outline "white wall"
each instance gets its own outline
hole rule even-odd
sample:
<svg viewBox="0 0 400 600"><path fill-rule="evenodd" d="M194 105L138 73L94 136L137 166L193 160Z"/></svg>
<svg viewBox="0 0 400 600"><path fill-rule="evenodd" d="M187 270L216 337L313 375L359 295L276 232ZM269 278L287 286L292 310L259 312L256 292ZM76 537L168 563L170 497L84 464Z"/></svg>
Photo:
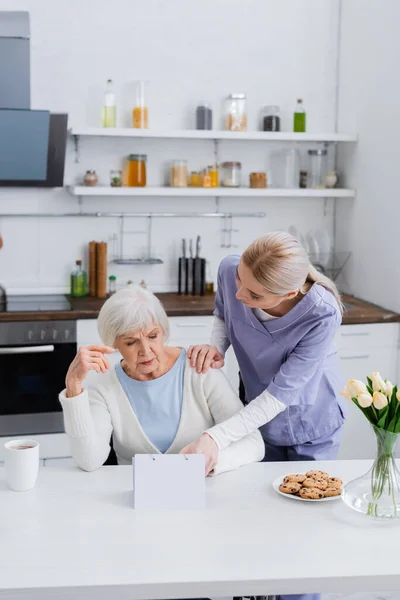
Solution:
<svg viewBox="0 0 400 600"><path fill-rule="evenodd" d="M400 213L398 135L400 131L400 80L398 74L398 61L400 53L400 40L398 26L400 19L400 3L396 0L367 0L344 0L343 5L339 115L339 130L351 129L359 133L359 142L355 153L341 149L340 162L347 173L348 185L357 189L357 198L354 204L339 202L338 217L338 245L352 246L353 256L346 271L346 281L356 295L396 311L400 311L399 225Z"/></svg>
<svg viewBox="0 0 400 600"><path fill-rule="evenodd" d="M145 78L150 81L150 127L179 128L193 127L194 109L199 101L213 103L215 124L220 123L221 100L232 91L246 91L249 101L249 128L256 128L261 104L277 104L281 107L284 129L291 130L293 108L297 97L303 97L306 105L309 131L334 131L336 73L337 0L205 0L201 2L149 0L143 1L115 0L111 3L70 0L3 0L1 10L29 10L31 17L31 85L32 107L68 112L73 125L99 125L104 80L114 78L119 100L118 120L120 125L128 125L132 99L131 80ZM223 200L221 210L267 212L266 219L235 220L234 249L220 249L220 220L156 220L154 224L154 254L164 259L165 266L143 267L110 267L109 272L117 275L120 282L144 277L153 290L176 290L176 261L182 236L203 235L203 255L210 260L213 277L221 257L230 252L239 252L258 235L272 229L287 229L292 223L304 232L311 228L332 226L332 210L319 200ZM93 239L109 241L119 228L116 219L8 219L0 217L0 230L5 244L0 253L0 279L11 291L22 293L32 290L63 291L68 290L68 276L76 258L84 256L87 242ZM72 144L68 147L66 184L78 181L86 169L96 168L103 183L108 183L109 169L117 167L128 152L148 153L148 184L161 184L167 160L188 157L190 170L210 164L214 155L212 142L101 140L83 140L80 165L75 165ZM78 209L77 200L62 190L2 190L0 194L0 213L17 212L73 211ZM155 211L214 211L214 200L179 199L92 199L84 199L82 210ZM227 142L221 145L220 159L242 160L246 177L250 170L267 168L269 146L260 144ZM144 236L131 235L131 255L143 251ZM130 230L143 230L144 223L136 219L127 225Z"/></svg>

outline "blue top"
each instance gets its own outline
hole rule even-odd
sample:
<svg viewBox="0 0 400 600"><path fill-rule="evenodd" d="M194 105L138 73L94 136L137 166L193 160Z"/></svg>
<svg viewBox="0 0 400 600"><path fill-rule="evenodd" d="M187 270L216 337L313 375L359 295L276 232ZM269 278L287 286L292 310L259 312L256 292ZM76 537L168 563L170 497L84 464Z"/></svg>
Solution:
<svg viewBox="0 0 400 600"><path fill-rule="evenodd" d="M115 367L117 376L127 396L135 414L145 434L153 444L160 452L165 453L171 445L176 436L180 422L183 398L184 375L186 362L186 353L184 349L171 369L166 373L157 379L145 381L140 381L130 378L124 371L119 362Z"/></svg>
<svg viewBox="0 0 400 600"><path fill-rule="evenodd" d="M339 361L334 344L335 334L341 323L341 314L333 293L316 283L294 308L282 317L264 322L259 321L252 310L236 298L236 273L241 256L228 256L221 263L219 268L215 315L224 319L227 332L238 361L246 395L246 401L250 402L266 389L288 408L260 429L264 439L273 444L286 446L305 443L334 432L343 423L345 410L344 403L339 394L342 384Z"/></svg>

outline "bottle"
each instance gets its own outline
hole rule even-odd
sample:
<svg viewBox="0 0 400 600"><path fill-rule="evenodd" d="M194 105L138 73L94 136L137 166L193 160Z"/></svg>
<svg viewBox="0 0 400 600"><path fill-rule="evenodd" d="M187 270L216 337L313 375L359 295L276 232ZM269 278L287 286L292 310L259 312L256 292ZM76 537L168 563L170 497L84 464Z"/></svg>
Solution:
<svg viewBox="0 0 400 600"><path fill-rule="evenodd" d="M294 127L293 132L306 132L306 113L304 108L302 99L298 99L297 102L294 114Z"/></svg>
<svg viewBox="0 0 400 600"><path fill-rule="evenodd" d="M108 79L106 85L106 89L104 97L103 114L103 127L116 127L116 95L113 90L113 83L111 79Z"/></svg>
<svg viewBox="0 0 400 600"><path fill-rule="evenodd" d="M76 264L76 268L71 274L71 296L76 297L83 297L88 295L88 281L87 274L82 268L82 261L77 259Z"/></svg>
<svg viewBox="0 0 400 600"><path fill-rule="evenodd" d="M114 275L110 275L109 278L109 295L116 293L116 276Z"/></svg>

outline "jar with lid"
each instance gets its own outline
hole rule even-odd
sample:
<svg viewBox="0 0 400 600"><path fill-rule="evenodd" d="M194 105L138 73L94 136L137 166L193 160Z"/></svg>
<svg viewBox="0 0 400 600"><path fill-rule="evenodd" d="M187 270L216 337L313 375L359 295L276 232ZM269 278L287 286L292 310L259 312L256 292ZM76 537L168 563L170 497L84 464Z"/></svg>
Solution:
<svg viewBox="0 0 400 600"><path fill-rule="evenodd" d="M147 155L139 154L131 154L127 156L126 171L126 178L125 176L126 185L130 187L146 187L146 169Z"/></svg>
<svg viewBox="0 0 400 600"><path fill-rule="evenodd" d="M208 167L208 171L210 178L210 187L214 188L218 187L219 183L219 177L218 166L216 165L212 165Z"/></svg>
<svg viewBox="0 0 400 600"><path fill-rule="evenodd" d="M109 295L116 293L116 276L114 275L110 275L109 278Z"/></svg>
<svg viewBox="0 0 400 600"><path fill-rule="evenodd" d="M188 183L188 175L187 160L173 160L171 167L171 176L170 183L171 187L187 187Z"/></svg>
<svg viewBox="0 0 400 600"><path fill-rule="evenodd" d="M122 174L121 170L111 170L110 173L110 186L113 187L120 187L122 184Z"/></svg>
<svg viewBox="0 0 400 600"><path fill-rule="evenodd" d="M190 178L189 183L190 187L201 187L202 185L202 175L200 171L192 171L190 175Z"/></svg>
<svg viewBox="0 0 400 600"><path fill-rule="evenodd" d="M84 185L87 186L96 186L98 182L98 178L97 174L95 170L87 170L84 177Z"/></svg>
<svg viewBox="0 0 400 600"><path fill-rule="evenodd" d="M327 171L327 149L314 149L308 151L308 160L309 164L308 169L308 187L316 189L325 187L325 178Z"/></svg>
<svg viewBox="0 0 400 600"><path fill-rule="evenodd" d="M279 106L271 105L267 105L262 108L262 119L263 131L272 132L280 132L280 125Z"/></svg>
<svg viewBox="0 0 400 600"><path fill-rule="evenodd" d="M210 105L205 103L197 106L196 111L196 130L212 130L212 109Z"/></svg>
<svg viewBox="0 0 400 600"><path fill-rule="evenodd" d="M231 162L225 162L221 164L222 172L221 185L225 187L240 187L241 183L241 163L233 161Z"/></svg>
<svg viewBox="0 0 400 600"><path fill-rule="evenodd" d="M226 110L227 117L226 118L226 128L230 131L247 131L247 118L246 95L242 93L233 93L228 96L226 103L227 107Z"/></svg>

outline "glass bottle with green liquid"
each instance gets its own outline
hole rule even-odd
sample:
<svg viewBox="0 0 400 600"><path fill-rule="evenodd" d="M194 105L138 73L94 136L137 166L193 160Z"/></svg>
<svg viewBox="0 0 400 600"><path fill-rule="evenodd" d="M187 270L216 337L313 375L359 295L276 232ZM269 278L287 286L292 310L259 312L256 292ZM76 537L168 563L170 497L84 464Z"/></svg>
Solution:
<svg viewBox="0 0 400 600"><path fill-rule="evenodd" d="M304 108L302 99L298 99L297 102L294 114L294 125L293 132L306 132L306 113Z"/></svg>
<svg viewBox="0 0 400 600"><path fill-rule="evenodd" d="M113 83L111 79L109 79L106 84L106 88L104 98L103 112L102 119L102 124L104 128L111 127L116 127L116 95L113 89Z"/></svg>
<svg viewBox="0 0 400 600"><path fill-rule="evenodd" d="M88 279L86 271L83 270L81 260L76 260L76 268L71 274L71 297L83 297L88 295Z"/></svg>

